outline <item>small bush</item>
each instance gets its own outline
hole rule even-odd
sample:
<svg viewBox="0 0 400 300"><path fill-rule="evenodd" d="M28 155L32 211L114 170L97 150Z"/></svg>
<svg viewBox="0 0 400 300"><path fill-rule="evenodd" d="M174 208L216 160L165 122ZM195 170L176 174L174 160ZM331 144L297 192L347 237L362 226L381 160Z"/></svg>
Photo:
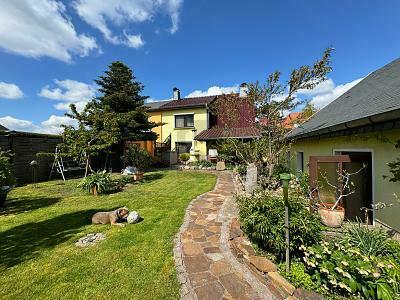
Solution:
<svg viewBox="0 0 400 300"><path fill-rule="evenodd" d="M385 245L386 247L386 256L390 257L399 262L400 262L400 242L397 241L389 238Z"/></svg>
<svg viewBox="0 0 400 300"><path fill-rule="evenodd" d="M81 189L90 193L95 189L96 189L99 194L101 194L105 193L114 187L111 179L110 174L105 171L98 171L100 172L95 172L85 178L79 183L78 187L82 188Z"/></svg>
<svg viewBox="0 0 400 300"><path fill-rule="evenodd" d="M355 247L359 248L362 253L367 256L373 256L382 255L386 253L386 244L388 240L388 234L383 229L377 228L369 228L359 222L356 223L350 223L346 229L345 234L345 240L350 244Z"/></svg>
<svg viewBox="0 0 400 300"><path fill-rule="evenodd" d="M237 165L236 167L236 171L239 175L244 176L246 175L247 171L247 170L245 165Z"/></svg>
<svg viewBox="0 0 400 300"><path fill-rule="evenodd" d="M216 165L211 162L207 160L199 160L201 161L191 162L190 164L191 166L204 167L211 167Z"/></svg>
<svg viewBox="0 0 400 300"><path fill-rule="evenodd" d="M143 171L150 167L153 161L153 157L145 150L134 144L129 146L122 158L126 166L130 165L136 167L138 170Z"/></svg>
<svg viewBox="0 0 400 300"><path fill-rule="evenodd" d="M356 247L349 244L344 244L333 241L325 241L310 247L303 247L299 248L305 251L303 259L307 267L308 272L316 283L321 286L327 291L333 294L341 295L347 297L353 297L369 299L398 299L400 296L400 267L399 262L389 257L379 256L377 257L373 256L369 257L365 255Z"/></svg>
<svg viewBox="0 0 400 300"><path fill-rule="evenodd" d="M2 193L2 187L5 186L11 186L15 184L15 179L13 175L11 162L10 159L10 154L7 152L3 151L2 152L0 148L0 193Z"/></svg>
<svg viewBox="0 0 400 300"><path fill-rule="evenodd" d="M180 160L184 162L187 162L190 158L190 154L188 153L181 153L179 156Z"/></svg>
<svg viewBox="0 0 400 300"><path fill-rule="evenodd" d="M253 242L261 248L274 254L279 258L283 258L285 254L285 223L284 214L285 214L283 197L281 194L264 191L253 196L237 195L237 200L239 208L239 215L243 229ZM289 193L289 215L290 245L291 255L298 256L301 254L298 249L300 245L311 245L317 242L321 239L321 232L322 228L319 216L315 214L310 213L307 206L307 201L296 193Z"/></svg>
<svg viewBox="0 0 400 300"><path fill-rule="evenodd" d="M313 280L311 276L307 272L307 270L303 263L299 262L292 262L291 264L289 273L286 272L285 262L278 265L280 273L294 285L295 287L302 288L309 291L313 291L322 292L320 288Z"/></svg>

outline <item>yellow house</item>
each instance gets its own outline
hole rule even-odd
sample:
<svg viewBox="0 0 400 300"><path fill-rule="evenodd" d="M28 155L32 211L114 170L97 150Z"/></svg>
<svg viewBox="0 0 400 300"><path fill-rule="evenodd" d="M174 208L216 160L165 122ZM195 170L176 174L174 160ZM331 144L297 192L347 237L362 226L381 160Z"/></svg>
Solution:
<svg viewBox="0 0 400 300"><path fill-rule="evenodd" d="M149 110L150 120L154 122L160 122L164 124L153 129L158 135L157 142L164 143L170 143L170 151L176 151L178 155L182 153L191 153L191 160L197 160L206 159L207 155L207 146L205 141L198 141L194 139L197 134L208 129L210 124L209 119L210 116L209 105L217 96L185 98L180 98L179 89L174 89L174 100L168 101L157 102L146 104L151 107Z"/></svg>
<svg viewBox="0 0 400 300"><path fill-rule="evenodd" d="M379 224L400 231L400 204L395 198L394 194L400 195L400 182L393 182L389 180L391 173L388 164L400 157L400 149L394 146L400 139L400 58L372 73L348 91L317 113L307 122L292 131L289 136L293 143L291 154L293 171L309 172L311 184L318 186L318 193L323 202L329 202L335 199L334 191L323 190L323 184L318 183L327 179L332 183L337 184L337 169L342 169L350 173L360 172L354 175L351 179L354 183L354 193L348 196L343 203L348 220L358 217L371 224ZM393 205L387 208L372 210L373 206L380 203ZM366 208L370 209L368 213L364 213Z"/></svg>

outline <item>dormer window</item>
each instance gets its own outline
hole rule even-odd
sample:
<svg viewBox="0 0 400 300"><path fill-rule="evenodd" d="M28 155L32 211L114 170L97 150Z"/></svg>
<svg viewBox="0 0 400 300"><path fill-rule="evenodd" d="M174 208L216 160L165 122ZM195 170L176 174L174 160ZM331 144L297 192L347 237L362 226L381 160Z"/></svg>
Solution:
<svg viewBox="0 0 400 300"><path fill-rule="evenodd" d="M193 128L194 126L194 114L186 114L182 115L175 115L175 128Z"/></svg>

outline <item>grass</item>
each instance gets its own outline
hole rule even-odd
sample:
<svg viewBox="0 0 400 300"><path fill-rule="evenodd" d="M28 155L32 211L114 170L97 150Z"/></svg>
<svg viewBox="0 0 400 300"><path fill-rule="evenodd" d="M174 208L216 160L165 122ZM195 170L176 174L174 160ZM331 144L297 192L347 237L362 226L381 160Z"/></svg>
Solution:
<svg viewBox="0 0 400 300"><path fill-rule="evenodd" d="M129 186L119 193L95 197L88 195L76 188L78 179L40 183L38 189L29 185L17 188L10 193L7 202L8 209L0 212L0 299L7 299L177 299L179 292L172 252L174 237L182 223L185 209L190 201L196 196L212 189L216 180L214 175L197 172L162 171L145 174L145 183ZM124 228L90 224L91 215L97 211L110 210L125 206L140 213L144 220L138 224L128 225ZM104 232L107 238L93 247L85 248L77 248L74 244L79 238L91 232Z"/></svg>

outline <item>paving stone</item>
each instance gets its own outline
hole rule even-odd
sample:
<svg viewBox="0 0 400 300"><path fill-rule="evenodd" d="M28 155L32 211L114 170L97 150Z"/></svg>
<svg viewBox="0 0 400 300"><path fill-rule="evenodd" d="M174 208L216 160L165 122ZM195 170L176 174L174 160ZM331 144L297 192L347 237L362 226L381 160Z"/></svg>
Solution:
<svg viewBox="0 0 400 300"><path fill-rule="evenodd" d="M184 255L189 256L199 255L203 254L203 251L200 245L196 244L192 242L188 242L183 244L183 251Z"/></svg>
<svg viewBox="0 0 400 300"><path fill-rule="evenodd" d="M197 294L198 299L205 300L219 300L224 294L224 289L222 285L218 282L213 282L197 288L195 290L196 296Z"/></svg>
<svg viewBox="0 0 400 300"><path fill-rule="evenodd" d="M196 273L201 272L208 271L210 267L210 261L204 256L202 255L198 255L200 256L190 256L184 257L185 266L189 274L192 273Z"/></svg>
<svg viewBox="0 0 400 300"><path fill-rule="evenodd" d="M221 260L212 264L210 269L212 274L216 276L218 276L232 272L232 269L230 264L228 264L226 260Z"/></svg>
<svg viewBox="0 0 400 300"><path fill-rule="evenodd" d="M219 277L220 281L221 282L223 286L234 299L242 299L246 289L245 286L237 275L233 273L228 273L230 274L223 275Z"/></svg>

